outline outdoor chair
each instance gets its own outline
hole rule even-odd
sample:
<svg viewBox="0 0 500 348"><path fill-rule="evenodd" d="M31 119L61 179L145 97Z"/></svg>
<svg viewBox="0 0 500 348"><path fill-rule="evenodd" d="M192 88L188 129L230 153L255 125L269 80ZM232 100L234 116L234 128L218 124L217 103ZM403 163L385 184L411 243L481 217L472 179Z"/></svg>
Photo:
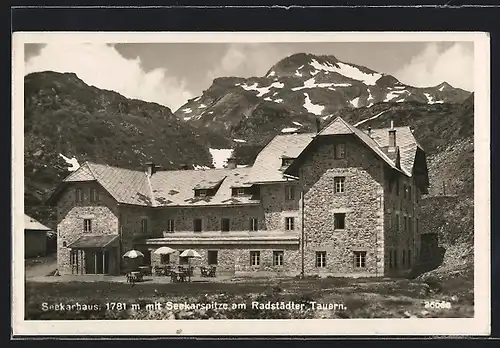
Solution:
<svg viewBox="0 0 500 348"><path fill-rule="evenodd" d="M165 269L164 269L160 267L155 267L154 272L156 276L161 276L165 275Z"/></svg>
<svg viewBox="0 0 500 348"><path fill-rule="evenodd" d="M216 277L216 266L211 266L213 267L210 267L208 276L211 277Z"/></svg>
<svg viewBox="0 0 500 348"><path fill-rule="evenodd" d="M209 277L209 273L210 273L208 268L204 266L200 266L200 271L201 277Z"/></svg>

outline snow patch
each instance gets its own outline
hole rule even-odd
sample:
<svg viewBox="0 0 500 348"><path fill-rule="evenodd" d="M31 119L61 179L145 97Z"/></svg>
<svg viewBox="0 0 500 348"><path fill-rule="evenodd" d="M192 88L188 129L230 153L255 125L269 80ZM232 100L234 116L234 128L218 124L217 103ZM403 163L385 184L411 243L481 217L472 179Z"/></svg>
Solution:
<svg viewBox="0 0 500 348"><path fill-rule="evenodd" d="M273 101L271 98L267 97L265 98L264 99L264 100L269 101Z"/></svg>
<svg viewBox="0 0 500 348"><path fill-rule="evenodd" d="M213 111L209 111L208 114L213 114L215 112Z"/></svg>
<svg viewBox="0 0 500 348"><path fill-rule="evenodd" d="M75 157L71 158L71 159L67 157L60 153L59 155L65 160L67 164L71 165L68 169L68 171L75 171L80 168L80 165Z"/></svg>
<svg viewBox="0 0 500 348"><path fill-rule="evenodd" d="M405 90L402 91L392 91L387 94L385 100L384 98L384 102L388 102L393 100L398 97L402 97L402 94L405 94L409 92ZM398 100L398 102L405 101L403 100Z"/></svg>
<svg viewBox="0 0 500 348"><path fill-rule="evenodd" d="M192 101L196 102L200 100L201 98L201 96L200 96L196 98Z"/></svg>
<svg viewBox="0 0 500 348"><path fill-rule="evenodd" d="M202 108L206 108L207 106L206 105L202 103L203 104L201 104L197 107Z"/></svg>
<svg viewBox="0 0 500 348"><path fill-rule="evenodd" d="M275 76L275 71L271 71L267 76L272 77L270 76Z"/></svg>
<svg viewBox="0 0 500 348"><path fill-rule="evenodd" d="M283 133L290 133L294 132L298 130L298 128L285 128L280 131Z"/></svg>
<svg viewBox="0 0 500 348"><path fill-rule="evenodd" d="M352 84L346 83L316 83L315 81L315 77L313 77L309 79L305 81L304 80L303 86L295 87L290 90L295 91L296 91L307 88L321 88L342 87L348 87L352 86Z"/></svg>
<svg viewBox="0 0 500 348"><path fill-rule="evenodd" d="M241 139L233 139L233 141L241 143L246 143L246 141Z"/></svg>
<svg viewBox="0 0 500 348"><path fill-rule="evenodd" d="M282 103L283 101L283 99L275 99L274 102L278 103Z"/></svg>
<svg viewBox="0 0 500 348"><path fill-rule="evenodd" d="M428 93L423 93L427 99L429 105L430 104L440 104L444 102L441 100L436 100Z"/></svg>
<svg viewBox="0 0 500 348"><path fill-rule="evenodd" d="M206 166L194 165L194 170L202 170L211 169L211 168Z"/></svg>
<svg viewBox="0 0 500 348"><path fill-rule="evenodd" d="M442 91L443 91L445 87L444 85L442 86L437 90Z"/></svg>
<svg viewBox="0 0 500 348"><path fill-rule="evenodd" d="M303 126L301 123L294 121L292 123L300 127Z"/></svg>
<svg viewBox="0 0 500 348"><path fill-rule="evenodd" d="M214 149L210 148L209 151L212 156L213 160L213 165L217 168L224 168L224 167L227 163L227 159L231 157L233 153L233 149Z"/></svg>
<svg viewBox="0 0 500 348"><path fill-rule="evenodd" d="M248 91L255 91L259 92L256 97L261 97L269 93L271 88L283 88L284 84L280 82L274 82L269 85L270 86L264 87L258 87L258 83L254 83L253 85L249 86L245 84L241 85L242 88Z"/></svg>
<svg viewBox="0 0 500 348"><path fill-rule="evenodd" d="M374 99L373 94L372 96L371 92L370 88L367 89L368 93L368 97L367 100L368 104L367 107L370 107L375 104L373 103Z"/></svg>
<svg viewBox="0 0 500 348"><path fill-rule="evenodd" d="M354 127L357 127L362 124L366 122L377 118L383 114L391 110L385 110L365 120L363 120L355 124L354 123Z"/></svg>
<svg viewBox="0 0 500 348"><path fill-rule="evenodd" d="M187 113L192 113L192 109L190 108L186 108L182 110L184 111L182 112Z"/></svg>
<svg viewBox="0 0 500 348"><path fill-rule="evenodd" d="M377 80L381 78L383 74L375 73L371 74L363 72L356 67L350 65L345 63L339 62L335 65L330 63L322 64L313 58L310 63L315 69L320 70L338 73L346 77L356 80L361 81L368 85L375 85Z"/></svg>
<svg viewBox="0 0 500 348"><path fill-rule="evenodd" d="M324 108L324 106L316 104L313 104L311 101L308 93L304 93L305 98L303 107L309 110L307 111L316 115L321 115L322 112Z"/></svg>
<svg viewBox="0 0 500 348"><path fill-rule="evenodd" d="M350 104L354 106L355 108L359 107L359 103L360 99L361 98L358 97L354 98L354 99L350 101Z"/></svg>
<svg viewBox="0 0 500 348"><path fill-rule="evenodd" d="M186 121L190 120L194 117L192 116L186 116L182 118L184 119L182 120Z"/></svg>

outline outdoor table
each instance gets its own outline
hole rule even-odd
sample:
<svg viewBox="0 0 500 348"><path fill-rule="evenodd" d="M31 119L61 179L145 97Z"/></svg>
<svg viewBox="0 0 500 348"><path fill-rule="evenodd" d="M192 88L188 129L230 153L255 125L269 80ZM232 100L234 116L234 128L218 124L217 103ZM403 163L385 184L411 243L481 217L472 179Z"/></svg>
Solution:
<svg viewBox="0 0 500 348"><path fill-rule="evenodd" d="M131 271L127 276L127 281L132 283L135 282L142 281L143 279L143 275L141 272L135 271Z"/></svg>
<svg viewBox="0 0 500 348"><path fill-rule="evenodd" d="M177 282L185 282L186 280L186 274L183 272L173 270L171 273L171 277L172 281Z"/></svg>
<svg viewBox="0 0 500 348"><path fill-rule="evenodd" d="M137 268L139 269L139 271L144 275L150 275L151 271L150 272L150 267L148 266L141 266Z"/></svg>

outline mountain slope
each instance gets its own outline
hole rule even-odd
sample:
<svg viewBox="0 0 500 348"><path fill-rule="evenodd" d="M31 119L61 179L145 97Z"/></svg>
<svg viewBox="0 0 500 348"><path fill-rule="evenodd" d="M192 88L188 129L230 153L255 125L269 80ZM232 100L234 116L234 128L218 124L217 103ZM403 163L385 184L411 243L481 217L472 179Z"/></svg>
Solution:
<svg viewBox="0 0 500 348"><path fill-rule="evenodd" d="M425 104L462 103L471 93L458 88L454 88L445 82L434 87L420 88L405 85L392 76L374 71L365 67L339 61L333 56L317 56L303 53L299 53L283 59L272 67L265 76L248 78L226 77L214 79L212 86L197 97L192 99L178 109L175 113L179 118L199 127L208 127L225 133L228 137L238 135L245 136L241 129L251 127L263 117L271 124L265 128L281 126L284 121L299 123L316 116L326 119L333 113L343 109L355 109L361 107L367 107L386 102L394 103L415 102ZM282 128L294 128L293 124ZM252 140L248 137L241 140Z"/></svg>
<svg viewBox="0 0 500 348"><path fill-rule="evenodd" d="M24 124L25 146L24 152L25 188L25 201L27 213L46 224L50 224L50 212L40 204L64 177L69 174L70 162L74 162L75 167L87 160L130 168L138 168L151 159L167 169L179 168L181 164L212 166L212 158L209 150L209 146L228 147L228 141L223 137L203 129L199 130L177 119L169 109L160 105L126 98L117 93L88 86L74 74L63 74L52 72L31 73L25 77Z"/></svg>

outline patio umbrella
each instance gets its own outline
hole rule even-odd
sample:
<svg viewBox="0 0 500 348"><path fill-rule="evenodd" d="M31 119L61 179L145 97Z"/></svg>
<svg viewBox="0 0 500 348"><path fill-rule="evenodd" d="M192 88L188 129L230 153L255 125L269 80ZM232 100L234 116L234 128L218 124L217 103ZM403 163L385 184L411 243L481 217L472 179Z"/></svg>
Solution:
<svg viewBox="0 0 500 348"><path fill-rule="evenodd" d="M125 258L132 258L134 259L138 257L144 257L144 254L141 252L137 250L129 250L122 256Z"/></svg>
<svg viewBox="0 0 500 348"><path fill-rule="evenodd" d="M165 255L173 253L177 252L176 251L176 250L171 248L167 246L162 246L154 251L154 254Z"/></svg>
<svg viewBox="0 0 500 348"><path fill-rule="evenodd" d="M188 249L184 251L178 256L183 257L187 257L188 259L189 273L188 271L189 282L190 280L190 273L191 275L190 268L190 259L193 258L200 258L201 256L199 253L194 250L190 249Z"/></svg>

